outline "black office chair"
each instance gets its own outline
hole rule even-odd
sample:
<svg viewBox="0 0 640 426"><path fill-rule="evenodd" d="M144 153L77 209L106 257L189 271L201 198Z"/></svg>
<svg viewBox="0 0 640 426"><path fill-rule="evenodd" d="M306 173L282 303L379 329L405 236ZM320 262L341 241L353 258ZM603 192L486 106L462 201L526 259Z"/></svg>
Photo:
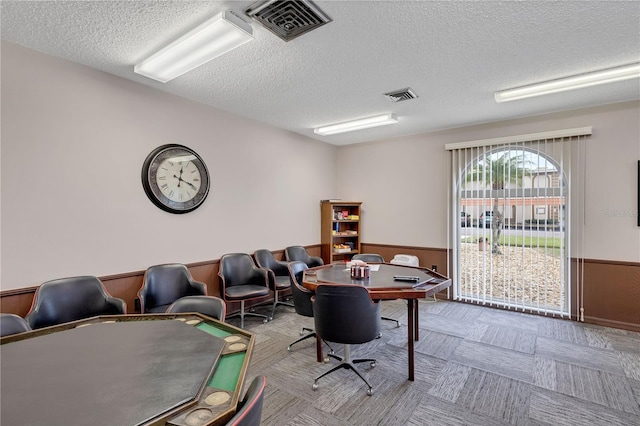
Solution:
<svg viewBox="0 0 640 426"><path fill-rule="evenodd" d="M309 317L313 317L313 307L311 299L315 294L302 286L303 272L309 268L303 261L293 261L288 264L288 269L289 273L293 300L296 313L302 316ZM288 345L287 350L291 351L293 345L310 338L316 338L317 334L314 330L303 326L300 332L300 338ZM340 361L343 359L335 355L333 350L329 344L325 342L329 348L328 356L332 357Z"/></svg>
<svg viewBox="0 0 640 426"><path fill-rule="evenodd" d="M287 261L301 261L305 263L310 268L318 266L322 266L324 263L322 258L314 256L310 256L307 251L303 246L290 246L285 248L285 257Z"/></svg>
<svg viewBox="0 0 640 426"><path fill-rule="evenodd" d="M256 266L250 255L243 253L224 254L220 260L220 265L218 273L220 280L220 291L223 299L227 302L240 302L241 308L239 313L231 315L229 318L240 316L241 320L240 328L244 328L244 319L245 315L255 316L264 318L263 323L268 322L271 318L266 315L253 312L245 312L245 302L263 297L269 295L269 272L265 269Z"/></svg>
<svg viewBox="0 0 640 426"><path fill-rule="evenodd" d="M226 305L223 299L213 296L187 296L179 299L169 306L166 311L168 313L181 313L194 312L203 314L220 321L224 322L226 314Z"/></svg>
<svg viewBox="0 0 640 426"><path fill-rule="evenodd" d="M235 415L231 418L227 424L227 426L260 426L264 397L264 393L266 386L266 376L257 376L252 381L248 389L239 405Z"/></svg>
<svg viewBox="0 0 640 426"><path fill-rule="evenodd" d="M140 301L141 313L164 313L171 304L182 297L197 295L206 295L206 285L193 279L188 269L185 265L177 263L151 266L145 272L142 286L138 292L138 298Z"/></svg>
<svg viewBox="0 0 640 426"><path fill-rule="evenodd" d="M377 254L372 254L363 253L361 254L357 254L352 257L351 260L360 260L369 263L385 263L384 259L381 255ZM388 317L382 316L381 318L382 320L391 321L396 323L396 327L402 326L399 320Z"/></svg>
<svg viewBox="0 0 640 426"><path fill-rule="evenodd" d="M373 390L370 384L356 368L354 364L358 363L369 362L371 367L375 367L376 363L375 359L351 359L350 352L350 345L366 343L377 338L380 331L380 305L372 301L366 288L358 285L322 285L317 286L313 303L315 329L317 334L324 340L344 344L344 360L338 365L316 378L312 388L317 391L319 379L337 370L344 368L354 371L368 386L367 395L373 395Z"/></svg>
<svg viewBox="0 0 640 426"><path fill-rule="evenodd" d="M94 276L80 276L54 280L43 283L36 291L33 303L29 312L25 317L31 328L36 329L100 315L126 314L126 303L121 299L110 296L99 279Z"/></svg>
<svg viewBox="0 0 640 426"><path fill-rule="evenodd" d="M2 313L0 316L0 337L12 335L32 330L27 321L23 318L17 315L8 313Z"/></svg>
<svg viewBox="0 0 640 426"><path fill-rule="evenodd" d="M293 304L279 300L279 293L291 288L288 266L288 262L285 262L276 260L271 251L264 249L254 251L254 257L258 266L262 268L267 269L270 273L269 282L271 290L274 292L274 298L271 316L273 318L275 314L276 305L282 305L290 307L294 307Z"/></svg>

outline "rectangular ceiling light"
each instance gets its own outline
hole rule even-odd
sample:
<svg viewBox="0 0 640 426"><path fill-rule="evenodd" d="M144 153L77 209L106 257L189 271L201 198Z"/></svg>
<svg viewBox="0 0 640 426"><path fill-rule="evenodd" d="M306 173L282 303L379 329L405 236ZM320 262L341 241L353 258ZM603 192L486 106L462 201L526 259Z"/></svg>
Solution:
<svg viewBox="0 0 640 426"><path fill-rule="evenodd" d="M629 65L582 74L527 86L495 92L495 98L496 102L504 102L571 90L640 77L640 63L635 63Z"/></svg>
<svg viewBox="0 0 640 426"><path fill-rule="evenodd" d="M134 71L149 78L165 83L187 72L252 40L253 36L253 30L249 24L230 12L221 12L187 33L134 67Z"/></svg>
<svg viewBox="0 0 640 426"><path fill-rule="evenodd" d="M364 118L332 125L315 128L314 133L324 136L329 135L370 128L392 124L399 122L395 115L389 113L382 115Z"/></svg>

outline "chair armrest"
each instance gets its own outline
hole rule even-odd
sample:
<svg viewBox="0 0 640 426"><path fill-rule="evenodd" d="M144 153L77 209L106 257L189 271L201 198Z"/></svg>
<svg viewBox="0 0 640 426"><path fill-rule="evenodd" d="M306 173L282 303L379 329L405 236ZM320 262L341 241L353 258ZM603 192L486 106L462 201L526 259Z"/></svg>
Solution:
<svg viewBox="0 0 640 426"><path fill-rule="evenodd" d="M207 288L206 284L203 283L198 281L192 280L190 282L191 287L197 292L201 294L198 295L207 295Z"/></svg>
<svg viewBox="0 0 640 426"><path fill-rule="evenodd" d="M126 314L126 302L123 300L119 298L111 297L106 298L108 304L112 306L122 314Z"/></svg>

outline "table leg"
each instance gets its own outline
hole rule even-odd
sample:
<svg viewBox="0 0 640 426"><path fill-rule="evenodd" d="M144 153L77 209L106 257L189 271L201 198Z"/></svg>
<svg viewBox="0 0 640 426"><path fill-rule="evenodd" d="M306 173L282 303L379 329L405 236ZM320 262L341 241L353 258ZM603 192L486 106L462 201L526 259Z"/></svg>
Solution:
<svg viewBox="0 0 640 426"><path fill-rule="evenodd" d="M408 308L408 363L408 380L414 381L414 348L415 324L416 320L415 313L415 299L409 299L407 304Z"/></svg>
<svg viewBox="0 0 640 426"><path fill-rule="evenodd" d="M322 340L316 333L316 342L317 358L317 362L324 362L322 345Z"/></svg>
<svg viewBox="0 0 640 426"><path fill-rule="evenodd" d="M414 309L414 316L415 320L414 325L414 337L415 341L419 341L419 302L416 298L414 301L415 304Z"/></svg>

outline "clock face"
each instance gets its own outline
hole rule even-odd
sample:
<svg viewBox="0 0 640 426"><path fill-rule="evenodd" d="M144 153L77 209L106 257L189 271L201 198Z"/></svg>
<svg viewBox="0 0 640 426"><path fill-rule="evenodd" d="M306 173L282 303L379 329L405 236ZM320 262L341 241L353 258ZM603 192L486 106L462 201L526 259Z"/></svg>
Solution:
<svg viewBox="0 0 640 426"><path fill-rule="evenodd" d="M209 188L209 178L208 171L204 162L194 151L184 146L175 144L159 146L147 156L142 169L142 183L148 197L155 205L164 210L173 213L186 213L194 210L202 204L208 194Z"/></svg>

